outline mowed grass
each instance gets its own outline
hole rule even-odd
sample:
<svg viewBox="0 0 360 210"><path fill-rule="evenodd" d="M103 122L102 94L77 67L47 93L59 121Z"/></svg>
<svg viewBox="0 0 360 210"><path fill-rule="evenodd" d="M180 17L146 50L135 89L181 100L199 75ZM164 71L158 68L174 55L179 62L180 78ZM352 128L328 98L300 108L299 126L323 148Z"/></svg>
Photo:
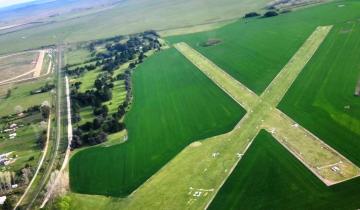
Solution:
<svg viewBox="0 0 360 210"><path fill-rule="evenodd" d="M359 166L360 162L360 100L353 95L360 70L359 66L360 62L356 55L360 54L360 21L356 19L336 24L327 38L294 83L278 107L299 123L353 162ZM331 187L325 186L289 153L273 140L269 141L257 140L220 191L213 202L210 209L235 209L357 209L360 205L360 177ZM260 135L259 139L270 139L264 134Z"/></svg>
<svg viewBox="0 0 360 210"><path fill-rule="evenodd" d="M86 90L90 90L94 88L95 88L94 85L95 81L100 73L101 73L101 71L100 69L96 69L94 70L85 72L81 77L77 78L73 77L71 82L73 83L77 82L81 82L80 88L79 91L81 92L85 92Z"/></svg>
<svg viewBox="0 0 360 210"><path fill-rule="evenodd" d="M360 102L359 97L355 97L354 93L360 70L360 61L358 57L360 53L360 21L357 19L336 25L317 53L299 76L280 104L279 108L338 151L360 167L360 161Z"/></svg>
<svg viewBox="0 0 360 210"><path fill-rule="evenodd" d="M89 59L91 54L89 50L85 49L75 49L71 50L68 50L66 54L65 59L66 64L78 64L82 63L88 59Z"/></svg>
<svg viewBox="0 0 360 210"><path fill-rule="evenodd" d="M318 25L330 25L359 17L360 3L357 1L340 1L301 10L281 15L273 18L244 20L239 21L219 29L212 31L182 36L169 37L168 40L172 43L185 42L204 55L245 85L258 94L264 90L303 43L306 39L315 29ZM209 39L220 39L222 43L209 47L204 47L200 45ZM338 7L339 4L344 4L344 7Z"/></svg>
<svg viewBox="0 0 360 210"><path fill-rule="evenodd" d="M50 101L51 97L51 93L50 92L33 95L30 95L30 91L35 90L45 85L46 81L47 80L43 80L41 81L29 82L27 83L15 85L11 89L11 94L9 98L4 98L0 99L0 116L3 116L16 113L15 112L15 107L20 106L25 110L30 107L37 105L41 105L43 101Z"/></svg>
<svg viewBox="0 0 360 210"><path fill-rule="evenodd" d="M358 199L360 195L360 180L359 178L330 187L326 186L268 133L264 131L261 131L239 164L223 186L214 200L210 205L209 210L224 209L230 210L245 209L340 209L357 209L360 205L360 200Z"/></svg>
<svg viewBox="0 0 360 210"><path fill-rule="evenodd" d="M133 76L134 90L134 102L130 111L127 115L125 120L128 132L128 139L125 143L107 148L101 147L90 148L79 152L70 160L70 183L72 191L81 193L120 196L126 196L138 187L192 141L227 132L232 129L244 114L244 110L218 88L189 62L174 49L170 49L159 53L148 59L137 68Z"/></svg>

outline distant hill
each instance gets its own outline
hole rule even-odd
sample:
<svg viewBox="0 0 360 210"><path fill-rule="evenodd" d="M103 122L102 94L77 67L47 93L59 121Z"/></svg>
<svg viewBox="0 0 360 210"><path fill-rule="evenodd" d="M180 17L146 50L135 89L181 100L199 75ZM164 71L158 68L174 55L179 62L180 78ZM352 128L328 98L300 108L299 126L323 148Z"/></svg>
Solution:
<svg viewBox="0 0 360 210"><path fill-rule="evenodd" d="M3 8L0 8L0 27L11 25L27 24L31 22L40 21L50 17L55 17L64 14L76 11L83 11L95 9L103 7L107 7L115 4L123 0L99 0L95 1L87 0L37 0L35 1L29 2L15 5Z"/></svg>

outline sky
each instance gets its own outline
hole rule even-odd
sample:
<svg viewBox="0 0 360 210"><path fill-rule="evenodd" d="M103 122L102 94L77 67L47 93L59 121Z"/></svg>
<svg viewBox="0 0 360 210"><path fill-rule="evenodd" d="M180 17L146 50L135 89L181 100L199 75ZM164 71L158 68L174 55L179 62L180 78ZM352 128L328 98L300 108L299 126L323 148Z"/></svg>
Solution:
<svg viewBox="0 0 360 210"><path fill-rule="evenodd" d="M28 2L34 1L36 0L0 0L0 8L6 7L14 5Z"/></svg>

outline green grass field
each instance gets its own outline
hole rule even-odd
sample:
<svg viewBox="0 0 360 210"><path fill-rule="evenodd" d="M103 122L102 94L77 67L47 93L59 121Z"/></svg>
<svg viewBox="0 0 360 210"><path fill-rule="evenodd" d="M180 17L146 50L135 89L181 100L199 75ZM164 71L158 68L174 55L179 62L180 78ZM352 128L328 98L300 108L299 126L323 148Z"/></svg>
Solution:
<svg viewBox="0 0 360 210"><path fill-rule="evenodd" d="M339 2L322 5L285 14L273 18L263 19L242 20L221 28L217 30L189 35L170 37L167 39L172 43L185 42L211 60L238 80L258 94L260 94L268 85L316 27L320 25L330 25L359 17L360 4L356 1L346 1L346 7L338 7ZM208 47L203 47L199 45L209 39L219 39L223 42L219 45Z"/></svg>
<svg viewBox="0 0 360 210"><path fill-rule="evenodd" d="M42 80L40 81L30 82L23 84L13 85L15 86L11 88L11 96L8 98L4 98L0 99L0 116L8 115L10 114L14 114L15 112L15 108L16 106L20 106L25 110L30 107L36 105L40 105L45 101L50 101L51 97L51 93L50 92L33 95L30 95L30 91L37 89L46 84L46 80Z"/></svg>
<svg viewBox="0 0 360 210"><path fill-rule="evenodd" d="M354 92L360 70L357 56L360 51L360 22L356 19L336 24L326 40L299 76L278 107L299 123L356 164L360 166L359 144L360 135L360 101L354 96ZM221 206L226 209L308 209L310 205L315 209L355 209L359 207L360 185L360 177L328 188L317 180L310 172L292 157L291 159L284 149L275 144L271 146L267 143L263 143L261 147L249 149L247 157L242 161L218 194L210 209L217 209ZM255 182L248 177L255 177L261 175ZM290 173L290 177L284 176L285 173ZM266 154L265 148L271 154ZM273 159L268 160L269 156Z"/></svg>
<svg viewBox="0 0 360 210"><path fill-rule="evenodd" d="M70 50L67 50L67 53L65 55L65 63L68 64L78 64L82 63L88 59L90 58L90 54L91 54L89 50L85 49L74 49Z"/></svg>
<svg viewBox="0 0 360 210"><path fill-rule="evenodd" d="M360 114L360 102L359 98L354 96L354 92L360 70L359 65L359 60L357 56L360 52L360 21L356 20L336 25L332 32L316 54L298 78L283 100L279 107L286 113L305 127L317 135L344 155L358 165L360 165L360 157L359 153L360 149ZM343 32L350 29L353 31L345 33Z"/></svg>
<svg viewBox="0 0 360 210"><path fill-rule="evenodd" d="M93 89L94 87L94 83L98 76L101 72L100 68L95 70L89 71L87 72L79 78L76 79L77 82L81 82L80 89L81 92L85 92L87 90Z"/></svg>
<svg viewBox="0 0 360 210"><path fill-rule="evenodd" d="M360 179L353 180L337 185L331 187L327 187L318 179L303 165L264 130L257 137L243 159L235 169L218 194L210 206L209 210L225 209L229 210L244 209L357 209L360 205L359 194L360 196Z"/></svg>
<svg viewBox="0 0 360 210"><path fill-rule="evenodd" d="M184 36L169 37L171 43L184 41L213 61L237 79L257 93L261 93L311 33L316 26L334 24L334 29L316 54L297 79L279 107L284 112L355 163L360 166L359 147L359 100L353 96L359 73L357 57L359 48L358 30L360 1L340 1L282 15L274 18L252 20L248 22L240 21L215 31ZM197 105L203 109L196 110L183 107L191 97L192 103L204 104L204 96L197 93L211 90L198 82L189 82L189 75L198 75L197 70L192 66L184 68L185 62L177 56L173 58L168 56L175 53L172 49L152 58L140 66L134 77L135 93L135 103L126 120L129 131L129 141L121 145L107 148L97 147L82 151L75 155L70 164L70 178L73 191L91 194L118 195L125 195L138 186L185 146L195 139L186 139L185 136L198 138L215 135L220 130L226 131L224 123L215 124L220 117L203 108L219 109L221 96L208 97L206 105ZM281 146L267 135L262 132L237 169L215 199L212 208L219 209L218 205L225 199L221 209L287 209L308 209L312 206L317 209L321 208L350 209L358 208L359 186L359 178L328 188ZM99 208L114 209L121 207L149 207L145 205L161 206L162 201L178 204L173 195L155 195L151 193L171 191L173 186L187 186L167 177L176 173L170 168L159 172L152 181L141 186L134 197L125 200L98 196L85 196L71 193L75 201L75 210L83 204L80 203L93 198L98 201ZM175 122L175 114L188 119L187 126L191 127L187 132L175 133L179 131L170 126L182 126L186 124ZM204 48L198 45L209 38L218 38L224 42L220 45ZM190 156L183 159L175 158L171 165L202 157L197 154L192 154L190 149L185 152ZM156 145L155 135L167 136L171 134L179 135L171 141L162 141ZM241 117L239 113L237 118L227 116L227 122L234 122ZM160 110L158 105L153 109L154 104L168 105ZM165 84L171 78L177 78L171 81L171 88ZM213 123L213 130L204 129ZM171 148L172 155L163 151ZM183 175L182 179L187 180L186 174L178 172ZM206 80L202 74L197 79ZM166 182L169 186L157 186ZM195 127L201 124L204 130ZM199 122L194 118L201 116ZM162 183L160 177L167 180ZM167 99L172 96L174 101ZM338 7L341 3L346 6ZM189 168L183 170L190 172ZM184 75L183 71L189 72Z"/></svg>
<svg viewBox="0 0 360 210"><path fill-rule="evenodd" d="M71 189L75 192L120 196L128 195L192 141L229 131L245 112L209 80L196 70L193 65L181 57L175 49L170 49L153 56L137 68L133 76L134 88L134 103L125 120L129 135L128 142L108 148L97 147L84 150L76 154L70 161L70 175ZM173 68L175 66L182 68Z"/></svg>
<svg viewBox="0 0 360 210"><path fill-rule="evenodd" d="M17 129L17 137L14 139L8 139L8 135L4 135L4 139L0 139L0 154L11 152L14 152L10 157L13 155L18 155L15 162L6 167L8 171L17 171L23 168L27 164L31 164L34 168L37 164L41 154L41 150L37 143L38 137L41 131L40 125L41 117L40 113L31 116L25 118L21 120L15 121L17 124L24 123L24 124L31 123L30 125L25 125L24 127ZM2 128L4 124L0 124L0 128ZM33 160L29 160L30 157L33 157Z"/></svg>

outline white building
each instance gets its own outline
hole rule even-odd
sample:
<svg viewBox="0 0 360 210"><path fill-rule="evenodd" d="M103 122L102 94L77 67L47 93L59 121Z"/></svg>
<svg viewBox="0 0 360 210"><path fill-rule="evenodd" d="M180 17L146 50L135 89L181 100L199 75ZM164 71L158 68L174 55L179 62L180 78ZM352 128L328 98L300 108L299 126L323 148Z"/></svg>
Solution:
<svg viewBox="0 0 360 210"><path fill-rule="evenodd" d="M0 205L3 205L5 202L7 197L5 196L1 196L0 199Z"/></svg>
<svg viewBox="0 0 360 210"><path fill-rule="evenodd" d="M10 125L11 130L12 129L17 127L17 124L14 123Z"/></svg>
<svg viewBox="0 0 360 210"><path fill-rule="evenodd" d="M9 134L9 138L12 139L13 139L18 135L15 133L11 133L13 134Z"/></svg>

